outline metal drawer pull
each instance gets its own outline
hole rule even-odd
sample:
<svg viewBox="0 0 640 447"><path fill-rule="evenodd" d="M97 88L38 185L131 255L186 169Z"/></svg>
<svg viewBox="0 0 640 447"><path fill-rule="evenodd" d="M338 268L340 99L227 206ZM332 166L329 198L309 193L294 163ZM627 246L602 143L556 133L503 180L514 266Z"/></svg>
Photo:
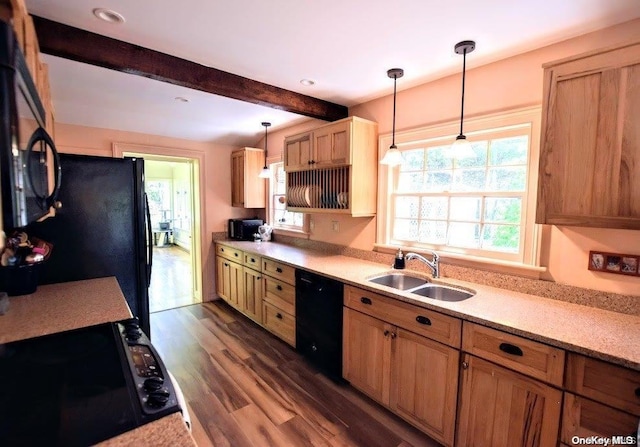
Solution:
<svg viewBox="0 0 640 447"><path fill-rule="evenodd" d="M366 305L372 305L372 300L366 297L361 297L361 302Z"/></svg>
<svg viewBox="0 0 640 447"><path fill-rule="evenodd" d="M276 318L281 319L283 319L283 315L281 313L277 313L276 316Z"/></svg>
<svg viewBox="0 0 640 447"><path fill-rule="evenodd" d="M281 273L284 271L279 267L277 267L276 270L277 273Z"/></svg>
<svg viewBox="0 0 640 447"><path fill-rule="evenodd" d="M229 264L225 262L224 265L226 267L230 266L229 265Z"/></svg>
<svg viewBox="0 0 640 447"><path fill-rule="evenodd" d="M256 262L254 258L250 258L250 262L255 263Z"/></svg>
<svg viewBox="0 0 640 447"><path fill-rule="evenodd" d="M276 288L277 290L282 291L282 289L283 289L281 285L277 285Z"/></svg>
<svg viewBox="0 0 640 447"><path fill-rule="evenodd" d="M238 257L238 253L234 253L234 256L237 257Z"/></svg>
<svg viewBox="0 0 640 447"><path fill-rule="evenodd" d="M432 324L429 318L424 316L419 315L419 316L416 317L416 321L421 324L430 326Z"/></svg>
<svg viewBox="0 0 640 447"><path fill-rule="evenodd" d="M502 343L499 345L499 349L504 352L511 355L518 356L523 356L523 352L522 349L515 345L514 345L507 343Z"/></svg>
<svg viewBox="0 0 640 447"><path fill-rule="evenodd" d="M390 331L388 330L384 330L383 334L386 338L390 333Z"/></svg>

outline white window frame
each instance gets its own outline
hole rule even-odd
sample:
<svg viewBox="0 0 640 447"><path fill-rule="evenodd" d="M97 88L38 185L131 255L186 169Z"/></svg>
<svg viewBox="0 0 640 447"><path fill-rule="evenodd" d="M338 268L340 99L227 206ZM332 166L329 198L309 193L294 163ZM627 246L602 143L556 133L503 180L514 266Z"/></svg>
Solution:
<svg viewBox="0 0 640 447"><path fill-rule="evenodd" d="M275 209L274 205L278 195L276 195L274 185L276 177L276 171L279 165L284 169L284 162L280 161L267 163L271 173L268 184L268 204L267 209L268 221L275 231L289 233L296 235L304 234L304 235L308 234L309 224L309 214L297 213L298 214L302 214L303 218L303 222L302 226L284 224L276 221L275 216ZM285 197L283 194L279 196Z"/></svg>
<svg viewBox="0 0 640 447"><path fill-rule="evenodd" d="M535 223L535 209L537 190L541 111L541 107L531 107L464 120L464 130L468 140L480 139L484 134L504 131L505 135L512 134L513 129L527 129L529 138L528 167L526 189L523 194L521 248L517 254L425 244L406 245L402 244L403 248L417 251L428 249L437 251L446 258L513 266L531 267L535 270L539 270L539 227ZM378 183L378 206L377 210L378 222L376 247L382 251L399 247L391 244L392 238L391 232L393 215L393 203L392 196L394 185L394 174L399 168L380 165ZM453 142L459 131L459 121L423 127L396 133L395 142L400 151L430 146L441 145L443 140ZM380 160L393 141L391 133L379 136L379 158ZM442 195L454 196L454 193L446 193Z"/></svg>

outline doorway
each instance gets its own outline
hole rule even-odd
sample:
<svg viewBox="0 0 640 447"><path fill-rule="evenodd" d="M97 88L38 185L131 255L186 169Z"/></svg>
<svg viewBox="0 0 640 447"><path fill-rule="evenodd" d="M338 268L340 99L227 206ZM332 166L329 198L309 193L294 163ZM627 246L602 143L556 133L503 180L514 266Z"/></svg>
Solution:
<svg viewBox="0 0 640 447"><path fill-rule="evenodd" d="M122 151L121 156L139 157L144 159L145 169L145 190L149 202L150 218L153 237L148 243L153 246L153 259L151 281L149 288L149 308L151 313L202 302L201 252L200 203L200 160L196 158L151 154L143 150L139 152Z"/></svg>

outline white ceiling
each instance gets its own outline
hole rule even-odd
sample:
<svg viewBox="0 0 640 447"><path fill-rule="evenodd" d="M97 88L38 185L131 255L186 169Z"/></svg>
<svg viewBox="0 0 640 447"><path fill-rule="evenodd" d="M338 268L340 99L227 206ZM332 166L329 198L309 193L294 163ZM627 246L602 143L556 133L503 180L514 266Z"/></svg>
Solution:
<svg viewBox="0 0 640 447"><path fill-rule="evenodd" d="M640 17L640 0L446 0L400 0L396 1L364 0L135 0L101 0L98 4L80 0L25 0L32 14L176 56L286 89L349 106L392 93L392 81L386 75L387 68L404 67L405 76L397 88L403 89L461 71L461 59L452 49L458 41L470 39L477 41L476 51L466 59L471 68L595 30ZM255 144L263 132L261 121L272 121L272 130L306 119L298 115L46 55L57 122L131 131L242 146ZM127 18L124 24L115 25L98 20L91 12L96 7L113 9ZM315 80L315 86L305 87L298 82L304 78ZM189 99L188 103L175 101L176 96Z"/></svg>

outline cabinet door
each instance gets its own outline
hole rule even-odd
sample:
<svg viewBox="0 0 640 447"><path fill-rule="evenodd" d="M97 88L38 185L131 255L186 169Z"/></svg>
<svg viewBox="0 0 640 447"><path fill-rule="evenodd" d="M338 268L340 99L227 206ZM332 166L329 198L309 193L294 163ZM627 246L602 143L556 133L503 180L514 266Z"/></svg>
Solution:
<svg viewBox="0 0 640 447"><path fill-rule="evenodd" d="M312 162L315 167L324 167L334 165L344 165L350 163L350 149L351 151L350 136L351 122L342 122L334 125L323 127L313 132L314 146L314 156Z"/></svg>
<svg viewBox="0 0 640 447"><path fill-rule="evenodd" d="M229 289L229 303L233 306L240 310L244 307L244 288L243 267L240 265L229 261L229 276L230 280Z"/></svg>
<svg viewBox="0 0 640 447"><path fill-rule="evenodd" d="M419 335L397 328L391 335L393 341L391 359L391 380L390 409L424 431L438 441L448 446L453 446L455 425L458 378L459 351Z"/></svg>
<svg viewBox="0 0 640 447"><path fill-rule="evenodd" d="M311 132L289 137L285 139L284 154L284 167L285 171L292 171L304 169L309 169L310 165L312 148L311 145Z"/></svg>
<svg viewBox="0 0 640 447"><path fill-rule="evenodd" d="M231 153L231 202L233 207L244 207L245 190L244 186L245 168L245 154L241 151Z"/></svg>
<svg viewBox="0 0 640 447"><path fill-rule="evenodd" d="M564 398L563 417L561 435L561 440L571 446L573 437L589 438L593 436L609 438L616 436L628 436L635 440L635 436L638 429L638 420L635 416L613 408L573 394L565 392Z"/></svg>
<svg viewBox="0 0 640 447"><path fill-rule="evenodd" d="M228 302L230 293L230 278L229 261L224 258L220 256L216 256L216 292L218 296Z"/></svg>
<svg viewBox="0 0 640 447"><path fill-rule="evenodd" d="M530 447L557 446L562 395L560 391L538 381L465 353L461 380L461 388L459 404L459 419L457 431L457 445L461 447L466 446L509 447L513 446Z"/></svg>
<svg viewBox="0 0 640 447"><path fill-rule="evenodd" d="M263 289L262 274L259 272L245 267L243 271L244 273L244 297L242 311L244 313L252 319L260 324L262 323L262 303Z"/></svg>
<svg viewBox="0 0 640 447"><path fill-rule="evenodd" d="M380 320L345 307L343 317L343 376L353 386L377 401L389 405L390 366L391 344L390 334L392 327Z"/></svg>
<svg viewBox="0 0 640 447"><path fill-rule="evenodd" d="M637 129L640 116L640 43L588 56L546 68L538 198L537 223L617 228L640 229L640 183L636 180L640 175L640 133Z"/></svg>

